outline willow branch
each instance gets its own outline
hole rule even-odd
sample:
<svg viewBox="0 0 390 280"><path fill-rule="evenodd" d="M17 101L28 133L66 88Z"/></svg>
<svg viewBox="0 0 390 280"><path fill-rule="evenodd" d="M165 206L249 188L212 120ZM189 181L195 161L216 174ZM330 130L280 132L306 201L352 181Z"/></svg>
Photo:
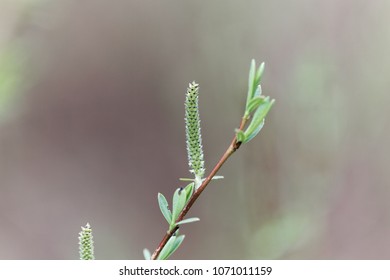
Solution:
<svg viewBox="0 0 390 280"><path fill-rule="evenodd" d="M210 173L191 197L190 199L179 215L178 220L177 218L176 223L184 219L184 218L193 205L212 179L227 160L240 146L242 142L237 142L236 136L234 136L233 140L223 155L215 166ZM167 232L152 255L151 257L152 261L157 259L160 253L168 241L175 233L179 228L178 224L177 226ZM243 117L240 124L239 130L243 130L248 119Z"/></svg>

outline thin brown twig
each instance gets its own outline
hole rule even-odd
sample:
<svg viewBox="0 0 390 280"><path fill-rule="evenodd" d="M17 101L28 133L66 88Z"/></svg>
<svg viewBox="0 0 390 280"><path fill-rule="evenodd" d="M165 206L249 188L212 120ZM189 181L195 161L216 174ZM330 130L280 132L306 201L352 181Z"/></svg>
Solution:
<svg viewBox="0 0 390 280"><path fill-rule="evenodd" d="M199 187L193 194L188 202L179 215L178 220L177 218L176 223L184 219L186 215L200 195L204 190L212 179L227 160L240 146L242 142L237 142L236 136L234 136L233 140L221 158L206 178ZM156 260L164 247L168 241L175 233L179 229L178 225L173 228L167 232L152 255L150 260ZM248 119L243 117L240 124L239 130L243 130Z"/></svg>

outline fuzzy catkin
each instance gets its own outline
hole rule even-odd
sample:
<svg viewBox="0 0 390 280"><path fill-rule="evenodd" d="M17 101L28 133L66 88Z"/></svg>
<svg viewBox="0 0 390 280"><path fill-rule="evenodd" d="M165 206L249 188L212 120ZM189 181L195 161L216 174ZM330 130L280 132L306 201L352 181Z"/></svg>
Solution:
<svg viewBox="0 0 390 280"><path fill-rule="evenodd" d="M204 157L202 143L200 124L198 101L199 91L199 86L194 80L189 86L187 90L185 105L185 112L186 134L186 141L187 147L188 161L191 173L195 174L195 181L200 181L203 177L205 173L204 162Z"/></svg>
<svg viewBox="0 0 390 280"><path fill-rule="evenodd" d="M88 222L85 227L80 227L83 229L82 230L79 234L79 249L80 259L83 260L94 260L94 248L93 241L92 230Z"/></svg>

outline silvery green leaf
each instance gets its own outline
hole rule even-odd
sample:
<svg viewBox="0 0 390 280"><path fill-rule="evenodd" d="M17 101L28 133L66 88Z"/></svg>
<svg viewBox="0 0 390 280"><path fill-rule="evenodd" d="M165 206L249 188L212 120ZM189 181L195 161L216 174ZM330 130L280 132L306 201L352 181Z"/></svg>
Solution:
<svg viewBox="0 0 390 280"><path fill-rule="evenodd" d="M253 97L261 97L262 93L262 89L261 84L258 84L257 88L256 89L255 93Z"/></svg>
<svg viewBox="0 0 390 280"><path fill-rule="evenodd" d="M255 79L256 69L256 65L254 58L253 60L252 58L249 72L248 85L247 101L246 104L248 105L253 96L253 90Z"/></svg>
<svg viewBox="0 0 390 280"><path fill-rule="evenodd" d="M175 236L171 236L169 240L168 240L166 244L161 251L158 257L158 260L164 260L168 258L172 249L172 245L173 246L175 241L177 237Z"/></svg>
<svg viewBox="0 0 390 280"><path fill-rule="evenodd" d="M199 218L195 217L191 218L188 218L181 221L175 224L177 225L181 225L183 224L195 222L200 220Z"/></svg>
<svg viewBox="0 0 390 280"><path fill-rule="evenodd" d="M238 130L236 130L236 134L237 142L239 142L244 143L245 141L245 135L243 131L241 130L236 129Z"/></svg>
<svg viewBox="0 0 390 280"><path fill-rule="evenodd" d="M254 82L256 86L260 84L262 76L264 72L265 67L265 63L263 62L262 62L259 67L257 71L256 72L255 78L255 82Z"/></svg>
<svg viewBox="0 0 390 280"><path fill-rule="evenodd" d="M249 135L247 137L243 143L246 143L253 139L261 130L263 128L265 121L265 119L263 119L262 123Z"/></svg>
<svg viewBox="0 0 390 280"><path fill-rule="evenodd" d="M193 182L189 184L184 188L186 195L186 202L184 203L187 203L191 197L194 191L194 184Z"/></svg>
<svg viewBox="0 0 390 280"><path fill-rule="evenodd" d="M185 235L181 235L177 237L176 238L171 246L170 250L168 254L165 259L169 258L179 247L183 241L185 237Z"/></svg>
<svg viewBox="0 0 390 280"><path fill-rule="evenodd" d="M259 106L266 101L263 100L266 99L262 96L255 96L250 101L246 109L245 116L247 117Z"/></svg>
<svg viewBox="0 0 390 280"><path fill-rule="evenodd" d="M185 236L183 235L179 235L181 236L172 236L168 241L160 253L158 257L159 260L165 260L169 258L177 249L181 244L184 239Z"/></svg>
<svg viewBox="0 0 390 280"><path fill-rule="evenodd" d="M183 241L185 237L185 235L179 235L181 236L177 236L177 238L176 238L172 247L172 249L168 257L176 251L179 246L180 246Z"/></svg>
<svg viewBox="0 0 390 280"><path fill-rule="evenodd" d="M256 110L253 116L253 118L251 122L245 132L245 143L252 139L261 129L263 124L264 119L267 114L272 106L275 100L269 100L269 97L265 97L264 101Z"/></svg>
<svg viewBox="0 0 390 280"><path fill-rule="evenodd" d="M180 213L184 207L186 202L186 194L182 189L178 188L175 192L173 196L172 213L172 219L170 224L172 225L177 219Z"/></svg>
<svg viewBox="0 0 390 280"><path fill-rule="evenodd" d="M170 210L169 211L169 206L167 201L163 194L159 193L158 194L158 203L161 211L166 220L167 220L168 224L171 224L172 222L172 214Z"/></svg>
<svg viewBox="0 0 390 280"><path fill-rule="evenodd" d="M224 176L218 175L214 176L213 176L212 180L224 179Z"/></svg>
<svg viewBox="0 0 390 280"><path fill-rule="evenodd" d="M145 248L143 250L144 259L146 260L150 260L151 258L151 254L149 250Z"/></svg>

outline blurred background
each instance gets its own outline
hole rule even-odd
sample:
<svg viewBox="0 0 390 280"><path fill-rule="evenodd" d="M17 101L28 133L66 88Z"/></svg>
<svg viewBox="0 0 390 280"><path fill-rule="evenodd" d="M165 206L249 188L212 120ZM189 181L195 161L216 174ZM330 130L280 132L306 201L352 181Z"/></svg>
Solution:
<svg viewBox="0 0 390 280"><path fill-rule="evenodd" d="M142 259L142 248L155 249L166 230L166 223L158 208L157 193L161 192L170 198L176 188L184 185L177 178L189 176L184 134L184 101L187 84L195 79L200 85L200 110L207 171L211 170L230 142L244 109L250 60L265 61L266 69L262 84L264 93L277 100L260 135L239 150L218 173L226 178L211 183L188 215L201 218L200 222L184 226L181 231L187 237L172 259L390 259L390 149L388 145L390 138L390 56L389 1L338 0L258 1L196 1L0 0L0 259L78 259L78 231L89 221L94 231L96 259Z"/></svg>

